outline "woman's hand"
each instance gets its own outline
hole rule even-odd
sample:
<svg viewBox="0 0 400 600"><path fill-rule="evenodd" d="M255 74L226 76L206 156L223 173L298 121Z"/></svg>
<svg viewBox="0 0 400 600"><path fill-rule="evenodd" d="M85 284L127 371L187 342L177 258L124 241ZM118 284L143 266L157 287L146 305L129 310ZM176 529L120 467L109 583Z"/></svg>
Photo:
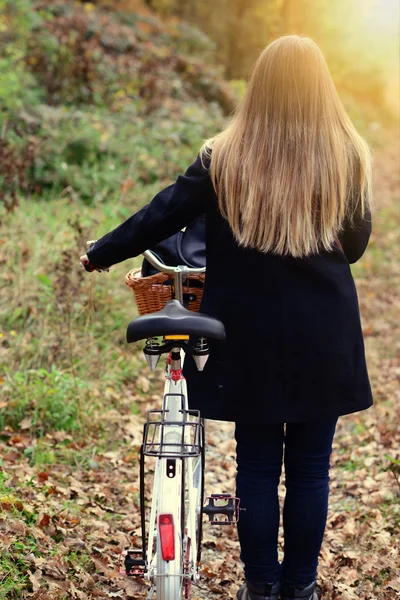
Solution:
<svg viewBox="0 0 400 600"><path fill-rule="evenodd" d="M96 269L92 266L88 258L87 254L83 254L85 255L80 256L80 261L82 265L85 269L86 271L91 272Z"/></svg>
<svg viewBox="0 0 400 600"><path fill-rule="evenodd" d="M85 255L80 256L80 261L85 270L89 272L95 271L94 270L98 272L109 271L109 267L100 268L102 267L95 267L91 264L89 259L88 258L87 254L83 254Z"/></svg>

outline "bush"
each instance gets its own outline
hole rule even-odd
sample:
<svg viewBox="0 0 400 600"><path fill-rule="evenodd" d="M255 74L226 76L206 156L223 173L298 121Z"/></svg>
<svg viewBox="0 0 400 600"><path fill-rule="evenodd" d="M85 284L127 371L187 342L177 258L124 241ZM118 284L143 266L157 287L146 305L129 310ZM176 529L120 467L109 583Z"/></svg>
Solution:
<svg viewBox="0 0 400 600"><path fill-rule="evenodd" d="M35 104L43 97L43 92L37 84L25 61L27 52L28 42L34 29L40 25L41 19L38 13L33 10L32 3L28 0L0 0L0 46L2 50L0 60L0 115L13 114L24 105Z"/></svg>
<svg viewBox="0 0 400 600"><path fill-rule="evenodd" d="M175 177L181 169L182 162L191 162L194 157L190 147L197 147L223 125L222 111L232 106L229 89L220 83L218 73L197 59L195 67L180 56L180 52L201 51L204 57L211 50L204 34L183 25L166 26L157 19L134 14L124 15L89 6L43 0L36 11L32 0L0 0L0 49L4 51L0 63L0 109L4 116L0 137L0 216L16 207L20 193L37 196L48 192L68 194L87 203L117 200L133 187Z"/></svg>
<svg viewBox="0 0 400 600"><path fill-rule="evenodd" d="M112 113L105 109L81 109L41 106L35 110L35 116L25 114L9 123L4 129L4 138L0 140L0 158L3 147L4 158L0 163L0 181L3 185L3 203L8 207L15 205L16 194L21 191L41 195L48 189L56 194L63 193L82 199L87 204L103 202L114 203L134 187L160 181L171 181L195 159L193 148L199 148L203 140L221 127L223 122L218 105L210 105L208 111L193 104L184 106L175 118L171 118L167 110L158 110L158 119L140 116L137 105L133 102L116 113ZM25 131L24 137L17 134Z"/></svg>
<svg viewBox="0 0 400 600"><path fill-rule="evenodd" d="M80 403L85 392L85 384L81 381L76 379L70 374L60 372L54 365L49 372L43 368L20 371L12 373L6 373L6 379L2 387L3 397L7 402L6 407L0 412L0 431L7 425L15 429L19 427L22 420L26 420L24 428L34 430L36 434L44 434L48 431L55 430L73 431L81 427L80 416Z"/></svg>

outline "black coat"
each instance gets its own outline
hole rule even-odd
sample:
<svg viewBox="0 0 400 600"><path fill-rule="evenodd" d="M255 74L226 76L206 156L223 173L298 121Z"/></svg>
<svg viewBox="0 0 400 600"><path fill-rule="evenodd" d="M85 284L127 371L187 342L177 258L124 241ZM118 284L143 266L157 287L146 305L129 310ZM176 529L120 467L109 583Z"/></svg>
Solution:
<svg viewBox="0 0 400 600"><path fill-rule="evenodd" d="M370 213L364 220L357 216L355 229L345 223L340 239L343 250L337 245L332 252L324 251L301 260L238 247L227 222L218 211L217 199L208 171L203 169L199 157L175 183L157 194L151 202L114 230L100 239L87 254L94 265L109 266L139 254L175 233L201 214L206 214L207 271L201 311L220 319L225 325L227 334L226 343L212 343L211 354L203 372L198 372L189 356L185 362L184 373L188 382L190 408L199 409L203 417L227 421L294 422L314 420L356 412L370 407L373 403L366 365L357 295L349 264L358 260L365 251L371 231Z"/></svg>

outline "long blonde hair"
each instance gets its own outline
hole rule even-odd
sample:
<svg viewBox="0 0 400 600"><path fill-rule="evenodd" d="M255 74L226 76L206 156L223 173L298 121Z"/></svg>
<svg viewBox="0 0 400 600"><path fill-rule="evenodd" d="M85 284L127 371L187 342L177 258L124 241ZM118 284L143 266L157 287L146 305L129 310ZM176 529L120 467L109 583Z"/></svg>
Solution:
<svg viewBox="0 0 400 600"><path fill-rule="evenodd" d="M210 158L210 175L217 195L221 213L227 219L238 243L242 246L283 255L303 257L323 249L330 250L346 218L351 221L355 211L359 209L363 215L371 200L371 153L368 145L355 129L339 97L321 50L311 38L295 35L287 35L276 39L265 48L255 64L246 93L225 130L205 142L200 152L203 163L206 157Z"/></svg>

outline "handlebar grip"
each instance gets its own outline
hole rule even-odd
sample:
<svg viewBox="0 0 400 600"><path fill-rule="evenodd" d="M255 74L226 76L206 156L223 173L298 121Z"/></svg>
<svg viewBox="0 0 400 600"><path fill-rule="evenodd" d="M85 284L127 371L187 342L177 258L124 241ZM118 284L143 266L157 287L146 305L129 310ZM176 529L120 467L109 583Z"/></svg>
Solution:
<svg viewBox="0 0 400 600"><path fill-rule="evenodd" d="M92 272L96 269L94 267L90 262L88 263L84 263L83 265L86 271L91 273Z"/></svg>
<svg viewBox="0 0 400 600"><path fill-rule="evenodd" d="M84 267L87 272L94 272L96 269L97 268L93 266L92 263L88 262L83 264ZM86 242L88 247L87 250L90 250L96 242L98 240L90 240ZM106 269L107 271L109 270L107 269Z"/></svg>

